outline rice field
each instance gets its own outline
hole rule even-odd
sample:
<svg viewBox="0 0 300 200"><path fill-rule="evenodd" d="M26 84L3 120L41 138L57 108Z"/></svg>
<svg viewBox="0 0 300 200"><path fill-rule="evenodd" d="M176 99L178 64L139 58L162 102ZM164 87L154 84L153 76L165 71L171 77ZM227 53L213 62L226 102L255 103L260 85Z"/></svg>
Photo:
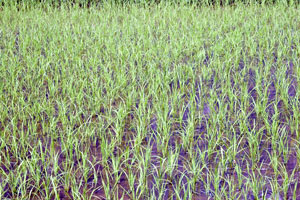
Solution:
<svg viewBox="0 0 300 200"><path fill-rule="evenodd" d="M2 6L0 12L0 199L61 200L81 199L86 200L204 200L209 199L232 200L300 200L300 86L300 10L295 6L287 6L281 3L271 5L245 4L239 3L232 6L202 6L162 3L145 6L133 3L121 6L108 3L87 8L73 7L36 6L22 9L16 6Z"/></svg>

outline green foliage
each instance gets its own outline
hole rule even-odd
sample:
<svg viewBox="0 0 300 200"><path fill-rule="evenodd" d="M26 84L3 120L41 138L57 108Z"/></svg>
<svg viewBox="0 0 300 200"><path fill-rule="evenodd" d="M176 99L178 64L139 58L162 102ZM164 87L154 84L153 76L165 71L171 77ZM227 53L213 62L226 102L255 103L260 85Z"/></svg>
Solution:
<svg viewBox="0 0 300 200"><path fill-rule="evenodd" d="M94 4L81 7L78 1L74 4L49 1L42 3L35 1L6 1L0 12L0 199L162 199L286 199L299 197L300 128L300 44L300 10L295 6L288 7L280 2L274 5L240 4L233 6L206 6L200 7L167 3L151 4L128 4L121 6L115 3L103 3L100 7Z"/></svg>
<svg viewBox="0 0 300 200"><path fill-rule="evenodd" d="M63 5L70 7L77 6L83 8L88 8L92 6L98 5L102 5L105 3L116 5L137 4L146 5L150 5L162 3L181 4L186 4L200 6L223 6L230 5L243 4L247 5L256 4L271 5L280 3L286 5L299 5L300 0L0 0L1 6L8 5L23 6L27 7L36 6L42 4L50 5L55 7L59 7Z"/></svg>

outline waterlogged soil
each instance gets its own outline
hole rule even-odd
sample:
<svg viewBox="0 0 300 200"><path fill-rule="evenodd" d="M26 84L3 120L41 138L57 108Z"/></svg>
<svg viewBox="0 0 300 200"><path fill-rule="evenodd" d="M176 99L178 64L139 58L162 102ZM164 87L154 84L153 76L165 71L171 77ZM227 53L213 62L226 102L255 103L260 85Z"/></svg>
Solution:
<svg viewBox="0 0 300 200"><path fill-rule="evenodd" d="M216 72L211 73L201 84L199 80L190 80L182 85L179 81L169 83L170 96L175 88L190 87L193 83L196 89L195 101L190 102L190 94L187 89L183 96L185 100L184 111L177 114L182 116L182 123L177 122L179 117L169 114L168 118L172 123L169 133L169 139L166 144L161 144L159 133L158 117L155 115L151 116L150 122L147 126L147 136L143 138L141 152L145 153L150 149L151 156L149 165L151 169L156 169L152 173L148 172L146 177L147 189L157 197L161 195L162 199L177 199L174 188L179 184L185 188L178 194L182 200L186 194L188 179L194 178L185 170L189 167L192 158L197 159L203 158L201 166L205 166L195 184L191 199L200 200L217 198L216 194L235 186L234 193L238 195L245 190L246 180L255 181L264 179L264 183L259 189L260 199L266 198L272 198L273 192L272 184L266 180L277 181L281 186L284 182L282 175L274 176L278 173L272 168L272 159L273 151L271 137L266 128L264 118L255 109L255 103L259 101L259 95L256 88L257 82L256 72L251 68L245 70L247 61L241 59L239 63L239 71L232 72L231 75L244 73L243 81L247 84L248 98L248 122L247 129L254 135L262 130L262 136L259 142L258 149L260 156L257 160L253 161L247 156L251 154L249 140L241 139L247 137L230 116L224 116L222 127L210 127L213 115L222 109L217 100L213 106L208 104L210 96L202 91L203 88L222 90L218 84L219 79L214 87ZM47 128L43 126L61 114L65 115L69 118L72 113L71 111L64 113L54 103L55 113L51 117L45 112L43 116L33 116L25 120L18 119L17 127L10 127L8 118L0 121L0 131L8 131L3 127L9 127L10 131L28 134L32 142L31 146L39 143L43 144L35 149L37 153L46 152L46 160L53 159L53 155L57 155L58 172L54 173L54 164L44 165L42 161L36 162L41 175L41 183L45 174L62 174L67 159L72 159L73 169L72 173L77 174L78 180L74 180L79 186L81 181L80 192L89 194L92 199L110 199L106 196L103 183L115 184L115 195L119 199L133 199L128 179L124 171L134 170L137 176L141 175L133 162L122 159L123 164L118 172L112 172L112 157L120 156L127 148L134 149L135 145L134 141L139 132L132 125L136 115L131 113L126 117L122 140L114 148L108 156L106 165L101 164L104 156L101 150L103 144L102 140L106 140L109 145L113 141L112 135L116 135L114 121L104 129L108 137L103 138L97 133L80 142L79 151L85 151L89 147L87 151L88 158L76 157L80 155L74 151L72 157L61 150L63 137L59 137L67 128L71 128L76 135L92 124L107 122L105 116L109 114L109 109L101 107L98 113L93 115L81 114L77 122L71 126L60 121L56 122L56 127L58 134L58 138L52 138L47 135ZM276 110L279 114L276 120L280 129L285 129L287 136L285 145L289 146L288 159L284 160L284 155L280 155L279 165L284 166L289 177L293 176L295 180L288 185L286 196L282 193L276 194L278 199L291 199L295 195L296 199L300 199L300 176L299 159L294 147L297 141L296 132L292 132L288 119L297 111L288 106L297 97L298 85L295 64L291 61L286 61L286 78L290 81L288 91L288 104L285 103L276 86L277 79L276 75L277 61L276 53L274 53L274 60L270 75L261 81L261 87L267 91L267 120L272 124ZM181 133L185 133L191 113L191 104L195 104L196 109L201 112L203 117L200 123L195 124L193 154L183 145ZM179 148L179 155L174 172L171 174L165 173L161 166L162 158L167 158L160 146L167 146L169 151L175 151ZM11 156L9 160L0 166L2 173L8 173L12 170L16 170L21 160L14 157L11 151L12 147L8 144L1 150ZM222 160L224 156L221 152L227 152L230 141L234 138L233 134L241 142L238 146L239 150L234 160L223 165ZM210 129L214 128L221 134L223 130L229 130L234 129L234 134L232 130L232 138L220 137L225 141L219 141L210 154L206 150L211 148L213 140ZM58 195L60 199L76 199L72 192L72 187L68 187L61 182ZM83 159L89 160L93 164L93 170L89 171L87 180L79 179L84 175L79 166ZM4 198L14 198L16 191L12 191L10 184L3 185ZM246 196L236 196L236 199L252 200L257 199L253 192L253 188L248 188ZM208 175L215 172L217 168L224 178L215 183ZM33 187L35 196L30 196L29 199L36 199L46 193L43 185L39 191ZM207 55L200 65L210 65L212 55ZM231 85L234 90L242 90L233 79L231 76ZM30 159L32 151L29 147L27 152L22 159ZM36 128L36 134L32 136L28 127L34 125ZM241 171L243 182L239 183L239 176L236 171L237 166ZM117 107L121 100L116 99L111 105ZM229 101L229 97L221 99L227 107ZM18 54L18 34L16 34L16 54ZM182 62L188 64L192 58L186 57ZM164 187L164 193L160 195L158 187ZM140 106L140 100L136 99L135 109ZM129 153L129 158L133 158L134 151ZM237 104L236 111L243 109ZM148 199L144 195L139 199ZM169 112L173 109L169 104ZM95 173L98 181L95 181ZM111 175L106 177L106 173ZM55 199L54 194L51 199Z"/></svg>
<svg viewBox="0 0 300 200"><path fill-rule="evenodd" d="M272 145L265 129L259 144L259 150L261 153L259 160L254 163L245 155L250 154L248 141L242 140L241 146L243 149L237 155L235 161L224 169L223 174L234 185L238 185L238 176L234 169L238 165L242 171L243 176L251 180L251 176L255 176L257 180L262 177L269 177L274 179L274 171L271 166ZM293 149L293 139L295 139L295 133L292 133L284 115L293 115L292 111L284 105L283 101L278 101L277 105L272 104L275 100L276 96L280 99L273 81L267 88L268 104L271 104L266 111L270 121L275 113L274 106L281 111L278 120L279 126L284 127L288 131L287 144L291 149L288 155L288 160L285 162L283 158L279 161L286 169L289 176L294 172L294 179L297 180L288 186L286 198L282 194L278 194L278 199L292 199L294 190L298 199L300 199L300 184L295 188L296 182L300 180L299 174L300 172L296 153ZM163 195L163 199L170 199L175 192L173 186L177 184L181 174L185 174L185 163L189 162L190 154L183 148L180 149L176 170L171 177L166 174L163 175L162 179L156 179L152 176L159 176L162 174L154 173L147 177L148 189L154 191L157 196L159 195L155 188L155 185L165 186L165 191ZM221 158L220 149L226 150L226 141L224 145L216 147L217 152L210 155L204 155L204 160L207 167L203 170L201 179L197 180L192 199L215 199L216 188L214 187L212 181L210 189L205 188L205 184L202 180L207 180L208 170L214 171L219 164ZM218 104L213 108L204 102L202 111L203 115L203 119L201 124L197 124L194 135L196 142L194 148L201 151L194 152L196 155L208 148L210 136L206 134L211 112L218 112ZM255 88L256 82L255 72L250 68L244 78L247 83L249 95L249 106L248 110L250 114L248 118L250 126L247 128L259 130L264 124L254 109L253 103L257 100L258 96ZM157 168L160 168L160 158L164 156L158 149L157 132L158 128L156 116L153 116L148 127L148 132L147 137L143 141L145 149L151 146L151 156L150 165ZM106 199L104 189L102 189L102 175L109 169L105 168L99 163L94 166L98 176L98 180L96 184L92 172L86 183L83 183L82 190L84 186L89 191L93 191L93 199ZM168 142L169 149L175 150L177 146L182 146L181 136L177 132L184 131L189 117L189 106L186 106L183 116L183 123L174 123L170 132L170 138ZM127 118L122 145L119 146L119 150L115 149L113 153L117 156L125 147L134 148L132 140L137 133L134 128L129 129L130 122L135 117L132 115ZM46 122L51 117L45 114L44 118L38 121L34 119L28 119L28 123L37 123L38 140L43 144L41 149L37 149L46 153L46 149L51 149L51 139L44 135L42 121ZM101 138L94 137L89 139L96 145L91 144L88 153L90 161L94 163L102 159L101 150ZM291 99L295 98L298 84L295 78L294 65L292 62L288 62L286 75L291 81L288 92L289 98ZM120 171L121 175L116 185L118 189L116 194L119 199L133 199L125 192L130 191L127 177ZM58 160L58 164L63 170L63 164L67 158L61 150L61 143L60 138L56 138L54 144L55 152L59 155ZM77 123L98 123L100 117L105 115L106 109L102 108L100 114L89 117L82 115ZM59 195L60 199L75 199L70 188L66 190L62 184L59 190ZM18 163L15 158L11 157L10 166L1 165L1 169L5 174L10 170L16 169ZM272 188L270 184L266 182L261 189L267 198L271 198L272 192ZM4 198L11 198L13 195L9 185L4 185ZM28 128L24 122L19 121L16 127L18 131L28 132ZM41 173L52 173L52 166L44 166L40 163L40 167ZM73 160L75 170L79 162L82 162L82 158L78 158L74 155ZM171 82L170 85L170 92L175 87L179 88L186 86ZM240 197L240 199L256 199L249 189L249 194L245 197ZM228 182L223 180L219 182L220 190L225 184L224 188L228 188ZM235 192L239 194L243 188L246 179L244 179L241 186L236 188ZM57 130L63 131L65 127L61 122L57 122ZM186 184L190 174L187 174L181 181L182 186ZM8 120L0 121L1 131L4 131L3 127L7 124ZM199 102L201 92L197 91L195 103ZM236 137L242 137L243 133L236 130ZM280 184L284 181L280 175L277 180ZM210 87L211 80L207 80L206 87ZM8 144L4 149L10 153L10 148ZM78 129L79 124L75 124L73 128L74 130ZM114 183L114 176L109 180L104 180ZM242 59L240 65L241 71L244 66ZM30 150L25 156L30 159ZM249 165L251 173L247 171L247 165ZM179 196L184 197L183 189ZM113 131L110 126L107 131ZM196 82L186 84L200 84ZM56 105L55 105L57 111L56 116L59 112ZM202 63L207 64L206 59ZM157 184L157 180L163 181ZM30 199L37 199L35 196ZM225 123L230 124L229 120ZM232 85L236 84L232 81ZM174 195L173 199L177 199Z"/></svg>

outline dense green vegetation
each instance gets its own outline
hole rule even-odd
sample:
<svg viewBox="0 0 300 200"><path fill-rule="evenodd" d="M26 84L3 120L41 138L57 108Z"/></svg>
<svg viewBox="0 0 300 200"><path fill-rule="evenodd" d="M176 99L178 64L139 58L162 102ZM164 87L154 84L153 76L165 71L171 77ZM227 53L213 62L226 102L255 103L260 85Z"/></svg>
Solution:
<svg viewBox="0 0 300 200"><path fill-rule="evenodd" d="M239 4L250 5L256 4L263 5L271 5L278 4L294 6L299 6L300 0L0 0L0 3L2 3L2 6L7 5L21 6L22 9L34 6L45 6L45 5L53 7L60 7L63 5L68 7L72 7L77 6L83 8L88 8L97 6L101 6L107 3L115 5L113 6L119 5L138 4L147 5L147 6L155 4L164 3L169 3L177 5L181 4L188 5L205 6L226 6L230 5L231 6Z"/></svg>
<svg viewBox="0 0 300 200"><path fill-rule="evenodd" d="M151 5L135 4L116 6L110 2L81 9L79 4L70 9L66 3L58 8L44 4L21 4L9 5L7 0L0 13L0 199L187 199L300 199L300 129L299 94L300 64L300 11L294 6L289 7L279 2L274 5L263 5L238 3L233 6L215 6L179 5L166 2Z"/></svg>

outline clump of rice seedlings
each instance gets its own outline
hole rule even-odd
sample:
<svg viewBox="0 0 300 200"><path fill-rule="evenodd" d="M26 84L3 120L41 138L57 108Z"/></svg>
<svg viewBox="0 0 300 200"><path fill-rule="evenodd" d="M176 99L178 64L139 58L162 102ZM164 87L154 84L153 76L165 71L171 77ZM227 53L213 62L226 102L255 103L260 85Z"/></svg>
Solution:
<svg viewBox="0 0 300 200"><path fill-rule="evenodd" d="M0 10L0 195L1 199L300 199L299 172L300 156L299 137L299 98L300 56L299 11L296 3L277 1L274 5L237 2L230 7L230 1L213 3L206 1L203 5L165 2L157 3L139 3L117 4L112 2L72 6L67 3L55 4L10 4L7 0Z"/></svg>

